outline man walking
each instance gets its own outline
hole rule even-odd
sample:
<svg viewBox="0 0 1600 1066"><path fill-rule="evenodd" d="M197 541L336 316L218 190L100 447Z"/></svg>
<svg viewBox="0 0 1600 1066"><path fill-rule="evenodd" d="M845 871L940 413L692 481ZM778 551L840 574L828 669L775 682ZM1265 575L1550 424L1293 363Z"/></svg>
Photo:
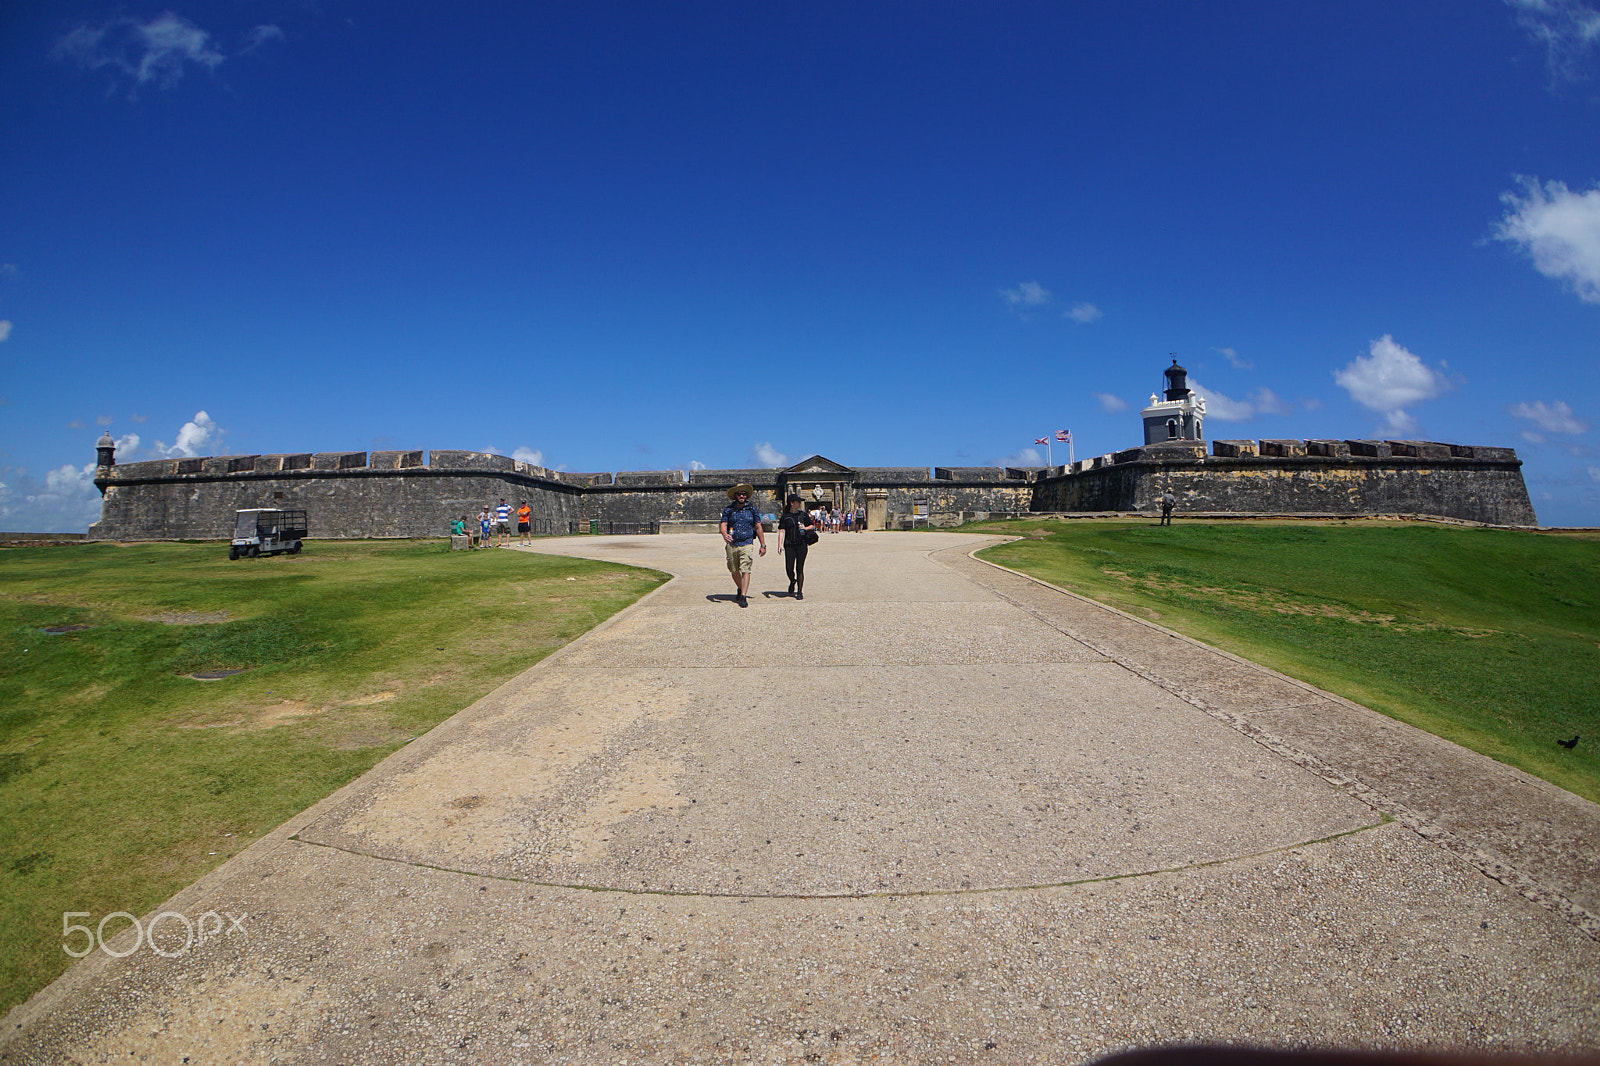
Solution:
<svg viewBox="0 0 1600 1066"><path fill-rule="evenodd" d="M759 541L759 554L764 557L767 548L760 516L749 502L754 488L748 484L740 484L728 489L727 494L732 503L724 509L719 524L719 531L724 539L727 565L736 587L736 601L741 608L747 607L747 594L756 555L754 542Z"/></svg>

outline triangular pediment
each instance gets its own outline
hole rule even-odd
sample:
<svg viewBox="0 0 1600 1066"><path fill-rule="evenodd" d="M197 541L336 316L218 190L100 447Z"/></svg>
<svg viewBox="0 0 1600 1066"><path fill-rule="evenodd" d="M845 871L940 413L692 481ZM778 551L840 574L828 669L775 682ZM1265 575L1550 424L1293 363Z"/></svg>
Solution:
<svg viewBox="0 0 1600 1066"><path fill-rule="evenodd" d="M794 475L810 473L833 474L849 474L854 473L853 469L819 455L814 455L786 469L784 473L790 475Z"/></svg>

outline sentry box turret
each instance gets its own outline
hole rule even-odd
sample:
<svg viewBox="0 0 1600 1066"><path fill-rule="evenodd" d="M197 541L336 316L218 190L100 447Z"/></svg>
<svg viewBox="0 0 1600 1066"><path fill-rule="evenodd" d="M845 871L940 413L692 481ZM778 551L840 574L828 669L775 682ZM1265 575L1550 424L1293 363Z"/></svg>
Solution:
<svg viewBox="0 0 1600 1066"><path fill-rule="evenodd" d="M237 511L237 519L229 554L230 561L245 556L252 558L281 553L298 554L307 533L306 511L302 510L256 509L242 509Z"/></svg>

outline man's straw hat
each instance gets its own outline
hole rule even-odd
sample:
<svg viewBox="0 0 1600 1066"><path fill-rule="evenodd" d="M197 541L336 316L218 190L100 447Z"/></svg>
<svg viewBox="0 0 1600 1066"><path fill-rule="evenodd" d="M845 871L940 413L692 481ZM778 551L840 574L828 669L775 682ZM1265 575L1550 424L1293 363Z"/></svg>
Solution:
<svg viewBox="0 0 1600 1066"><path fill-rule="evenodd" d="M748 496L753 496L754 490L752 486L746 483L742 483L732 487L727 490L727 496L730 500L735 498L738 494L743 493Z"/></svg>

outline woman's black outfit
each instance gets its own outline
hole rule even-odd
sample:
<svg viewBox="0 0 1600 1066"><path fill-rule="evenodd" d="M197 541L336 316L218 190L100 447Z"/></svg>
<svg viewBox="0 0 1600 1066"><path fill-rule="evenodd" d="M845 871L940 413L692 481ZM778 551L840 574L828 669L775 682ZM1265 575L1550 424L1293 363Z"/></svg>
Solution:
<svg viewBox="0 0 1600 1066"><path fill-rule="evenodd" d="M779 529L784 535L785 568L789 583L789 593L799 599L803 599L804 566L808 548L804 533L807 528L816 528L816 523L807 512L786 511L779 519Z"/></svg>

